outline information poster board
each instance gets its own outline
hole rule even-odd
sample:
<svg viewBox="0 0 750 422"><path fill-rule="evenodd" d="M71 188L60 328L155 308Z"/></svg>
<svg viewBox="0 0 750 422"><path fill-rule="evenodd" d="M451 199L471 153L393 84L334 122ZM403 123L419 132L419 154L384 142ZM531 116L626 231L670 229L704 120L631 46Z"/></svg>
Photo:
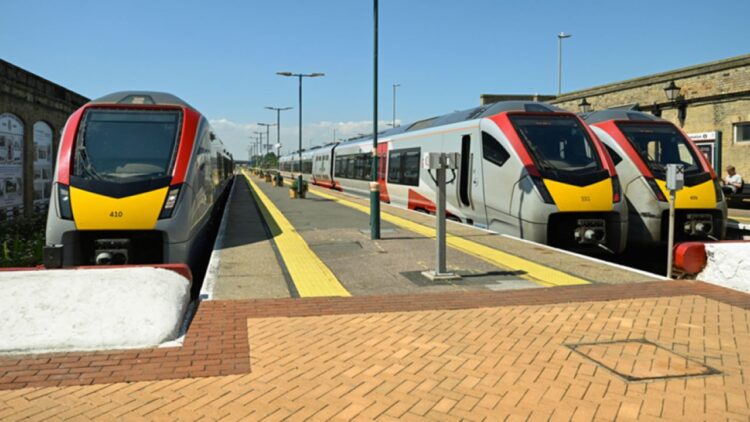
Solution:
<svg viewBox="0 0 750 422"><path fill-rule="evenodd" d="M45 212L48 205L51 192L52 174L52 130L50 126L44 122L35 122L33 130L34 158L33 168L34 172L34 207L36 212Z"/></svg>
<svg viewBox="0 0 750 422"><path fill-rule="evenodd" d="M12 215L14 211L20 213L23 208L23 145L24 129L23 124L18 118L13 115L8 113L0 114L0 210Z"/></svg>
<svg viewBox="0 0 750 422"><path fill-rule="evenodd" d="M688 135L691 140L695 143L697 147L706 158L711 165L718 174L722 172L721 165L721 159L720 155L721 149L721 135L719 131L709 131L711 132L689 133Z"/></svg>

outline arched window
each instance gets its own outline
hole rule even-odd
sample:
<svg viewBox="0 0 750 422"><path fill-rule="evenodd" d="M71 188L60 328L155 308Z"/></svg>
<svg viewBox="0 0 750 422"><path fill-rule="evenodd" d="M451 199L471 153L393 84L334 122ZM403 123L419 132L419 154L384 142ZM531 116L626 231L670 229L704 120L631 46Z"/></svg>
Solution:
<svg viewBox="0 0 750 422"><path fill-rule="evenodd" d="M49 201L51 190L53 161L52 152L52 129L46 122L39 121L34 124L33 129L34 159L33 167L34 175L34 207L35 211L42 212L46 211Z"/></svg>
<svg viewBox="0 0 750 422"><path fill-rule="evenodd" d="M23 162L24 128L22 121L14 115L9 113L2 113L0 117L0 212L10 215L20 213L23 209Z"/></svg>

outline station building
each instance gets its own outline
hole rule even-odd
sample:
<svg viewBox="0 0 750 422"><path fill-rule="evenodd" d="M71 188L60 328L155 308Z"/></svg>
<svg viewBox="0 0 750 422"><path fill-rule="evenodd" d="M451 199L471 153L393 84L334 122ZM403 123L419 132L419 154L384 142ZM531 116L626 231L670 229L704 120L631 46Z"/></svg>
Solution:
<svg viewBox="0 0 750 422"><path fill-rule="evenodd" d="M734 165L745 180L750 180L750 54L726 59L567 93L558 97L549 95L543 96L481 95L481 103L485 104L510 99L524 98L547 102L573 112L584 112L588 106L592 111L616 107L626 107L655 114L680 126L695 142L720 174L725 175L724 168L729 164ZM671 88L673 95L670 100L667 88Z"/></svg>
<svg viewBox="0 0 750 422"><path fill-rule="evenodd" d="M89 99L5 61L0 60L0 219L8 218L19 214L45 213L49 203L53 173L60 135L69 115L89 100Z"/></svg>

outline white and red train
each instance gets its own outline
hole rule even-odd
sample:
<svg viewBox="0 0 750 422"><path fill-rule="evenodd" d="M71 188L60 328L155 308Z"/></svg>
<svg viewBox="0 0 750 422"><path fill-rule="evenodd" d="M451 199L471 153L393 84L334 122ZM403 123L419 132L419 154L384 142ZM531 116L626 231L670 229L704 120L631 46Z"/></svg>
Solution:
<svg viewBox="0 0 750 422"><path fill-rule="evenodd" d="M719 180L708 161L684 132L670 122L647 113L625 109L610 109L585 114L584 119L606 147L615 164L629 208L629 241L636 244L665 243L668 236L669 193L666 187L666 164L683 164L685 187L676 193L675 208L675 237L676 241L723 239L726 233L727 205L719 184Z"/></svg>
<svg viewBox="0 0 750 422"><path fill-rule="evenodd" d="M426 170L420 168L421 155L426 152L457 152L462 155L459 168L447 187L447 212L449 217L470 224L534 241L572 249L605 249L619 253L625 248L628 222L628 213L615 166L597 137L578 116L546 104L526 101L506 101L428 119L379 133L377 152L379 157L378 180L382 201L405 208L435 213L435 183ZM280 170L286 178L301 171L313 184L368 196L371 166L372 137L363 137L342 143L319 147L303 152L301 170L297 153L280 157Z"/></svg>

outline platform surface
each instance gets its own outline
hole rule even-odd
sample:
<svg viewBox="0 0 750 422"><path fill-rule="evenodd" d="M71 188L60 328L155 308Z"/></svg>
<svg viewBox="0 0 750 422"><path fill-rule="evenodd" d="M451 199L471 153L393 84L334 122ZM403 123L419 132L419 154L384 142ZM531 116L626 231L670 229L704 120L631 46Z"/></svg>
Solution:
<svg viewBox="0 0 750 422"><path fill-rule="evenodd" d="M238 178L228 214L232 219L221 247L219 271L212 300L202 301L181 347L90 353L74 353L0 358L0 420L202 420L506 420L749 420L750 409L750 295L699 282L667 281L450 222L449 265L469 275L460 283L429 284L415 274L430 267L434 242L426 231L433 217L384 206L383 240L370 241L364 200L312 187L310 199L290 200L286 191L252 177L249 185ZM336 294L319 297L328 289ZM309 278L304 273L321 271ZM261 218L266 226L256 227Z"/></svg>

